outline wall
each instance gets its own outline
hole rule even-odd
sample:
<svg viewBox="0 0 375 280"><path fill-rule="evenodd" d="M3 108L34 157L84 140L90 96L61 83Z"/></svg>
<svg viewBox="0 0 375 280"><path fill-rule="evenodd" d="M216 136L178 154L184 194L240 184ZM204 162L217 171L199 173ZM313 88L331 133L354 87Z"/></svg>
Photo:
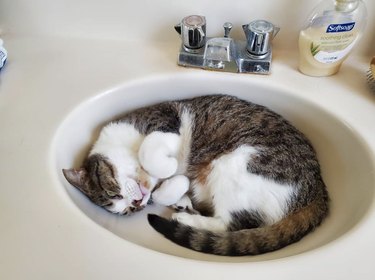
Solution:
<svg viewBox="0 0 375 280"><path fill-rule="evenodd" d="M134 1L122 0L0 0L0 31L4 36L18 34L22 36L37 35L69 36L76 37L102 38L116 40L142 40L175 41L180 40L172 27L185 16L192 14L206 15L208 36L222 35L222 24L226 21L232 22L234 26L231 36L239 38L243 35L241 25L256 19L267 19L282 28L275 43L279 49L289 50L297 47L298 32L309 12L320 0L219 0L140 0ZM375 55L375 0L364 0L368 9L368 22L366 32L357 51L358 54Z"/></svg>

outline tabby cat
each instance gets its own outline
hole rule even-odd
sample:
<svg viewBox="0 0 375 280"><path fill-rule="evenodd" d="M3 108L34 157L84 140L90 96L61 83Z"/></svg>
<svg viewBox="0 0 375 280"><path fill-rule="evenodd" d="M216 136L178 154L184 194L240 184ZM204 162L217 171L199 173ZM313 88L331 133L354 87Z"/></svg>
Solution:
<svg viewBox="0 0 375 280"><path fill-rule="evenodd" d="M328 214L328 194L320 172L320 168L314 149L305 136L281 116L262 106L227 95L210 95L189 99L166 102L132 111L105 126L81 168L77 169L63 170L68 181L79 189L96 204L114 213L126 215L144 208L152 195L167 206L176 203L178 209L185 208L189 211L175 212L170 220L150 213L148 219L151 226L167 238L180 245L201 252L220 255L256 255L276 250L299 240L318 226Z"/></svg>

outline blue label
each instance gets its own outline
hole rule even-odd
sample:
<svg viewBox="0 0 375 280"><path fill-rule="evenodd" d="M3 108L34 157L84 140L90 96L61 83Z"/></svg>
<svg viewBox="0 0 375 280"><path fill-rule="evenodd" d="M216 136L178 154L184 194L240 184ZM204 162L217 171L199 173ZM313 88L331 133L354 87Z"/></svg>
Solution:
<svg viewBox="0 0 375 280"><path fill-rule="evenodd" d="M6 55L5 49L1 49L0 47L0 70L5 64L5 62L7 58L7 53Z"/></svg>
<svg viewBox="0 0 375 280"><path fill-rule="evenodd" d="M330 24L327 28L326 33L330 33L343 32L351 31L354 27L355 26L355 22L349 22L351 23L337 24Z"/></svg>

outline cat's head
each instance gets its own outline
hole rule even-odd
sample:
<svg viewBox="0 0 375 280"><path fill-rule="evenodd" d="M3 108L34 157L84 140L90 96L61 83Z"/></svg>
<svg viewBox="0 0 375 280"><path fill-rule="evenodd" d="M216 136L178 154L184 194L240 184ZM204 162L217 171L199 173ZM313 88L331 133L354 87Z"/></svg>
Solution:
<svg viewBox="0 0 375 280"><path fill-rule="evenodd" d="M123 215L128 215L144 208L150 197L150 192L137 176L119 176L115 166L110 163L106 158L98 155L94 155L89 157L81 168L77 169L63 169L63 173L68 182L77 188L91 200L95 204L102 207L111 212Z"/></svg>

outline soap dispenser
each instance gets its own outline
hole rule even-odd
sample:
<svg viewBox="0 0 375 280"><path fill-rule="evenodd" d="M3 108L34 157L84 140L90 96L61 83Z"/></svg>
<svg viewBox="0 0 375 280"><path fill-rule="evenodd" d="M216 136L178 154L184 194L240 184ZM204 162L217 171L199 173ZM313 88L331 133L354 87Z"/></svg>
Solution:
<svg viewBox="0 0 375 280"><path fill-rule="evenodd" d="M327 76L332 75L338 72L342 63L357 44L363 32L366 21L366 8L362 0L323 0L312 12L304 26L300 32L299 39L299 70L306 75L315 76Z"/></svg>

